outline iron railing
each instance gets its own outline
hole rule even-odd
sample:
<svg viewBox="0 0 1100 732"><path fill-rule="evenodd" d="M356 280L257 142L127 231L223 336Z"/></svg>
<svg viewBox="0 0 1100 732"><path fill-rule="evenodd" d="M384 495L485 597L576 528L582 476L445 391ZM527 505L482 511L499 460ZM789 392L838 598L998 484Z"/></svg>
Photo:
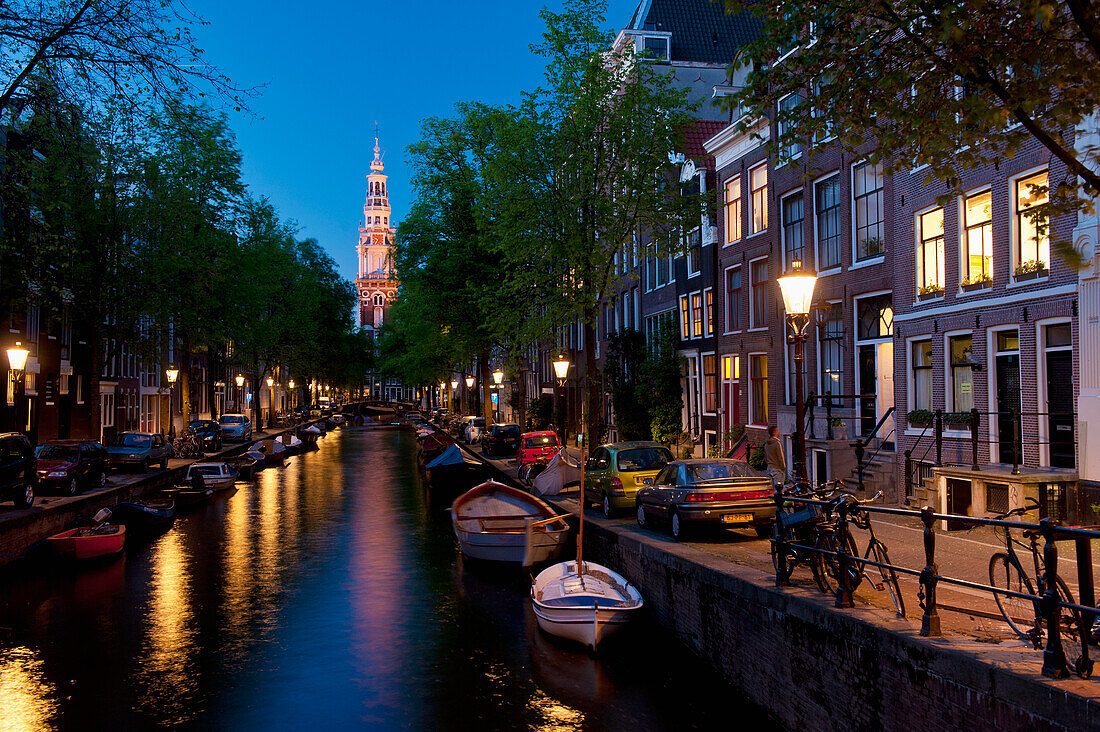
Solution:
<svg viewBox="0 0 1100 732"><path fill-rule="evenodd" d="M942 636L937 599L937 585L942 583L1030 601L1039 606L1046 629L1046 644L1044 650L1043 673L1054 678L1066 678L1073 672L1086 679L1092 675L1093 663L1089 656L1092 624L1100 610L1096 606L1091 541L1100 539L1100 530L1060 526L1050 517L1041 519L1039 524L936 513L930 505L918 510L859 504L857 508L846 503L785 494L779 485L774 494L778 514L789 503L819 505L828 513L836 509L839 535L845 537L850 513L859 511L916 518L922 522L925 565L920 569L879 562L800 543L788 542L783 531L777 531L773 540L773 551L785 554L789 545L799 549L836 557L839 562L835 606L841 609L854 606L849 570L852 562L886 569L918 578L920 606L923 610L920 635L928 637ZM936 559L936 522L941 520L1020 530L1039 530L1044 540L1043 553L1044 570L1043 595L1033 595L940 574ZM1058 540L1075 540L1080 603L1061 602L1057 593ZM1070 670L1061 636L1060 607L1078 612L1081 655ZM777 571L776 586L784 586L790 576L780 576Z"/></svg>

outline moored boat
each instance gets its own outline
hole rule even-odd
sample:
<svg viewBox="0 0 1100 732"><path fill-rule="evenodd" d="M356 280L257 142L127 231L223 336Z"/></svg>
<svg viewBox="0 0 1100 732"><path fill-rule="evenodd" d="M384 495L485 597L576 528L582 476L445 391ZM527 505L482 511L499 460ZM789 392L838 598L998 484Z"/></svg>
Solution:
<svg viewBox="0 0 1100 732"><path fill-rule="evenodd" d="M282 434L279 440L283 445L287 454L290 455L297 454L301 449L303 444L302 440L292 433Z"/></svg>
<svg viewBox="0 0 1100 732"><path fill-rule="evenodd" d="M125 525L103 523L95 526L75 528L52 536L46 540L47 544L56 555L69 559L87 560L110 556L120 553L125 548Z"/></svg>
<svg viewBox="0 0 1100 732"><path fill-rule="evenodd" d="M226 490L232 487L237 478L237 472L235 467L224 461L195 463L188 467L184 480L193 487L196 476L201 476L205 486L216 491Z"/></svg>
<svg viewBox="0 0 1100 732"><path fill-rule="evenodd" d="M537 622L544 631L553 635L575 641L596 650L599 642L631 622L644 605L639 592L620 575L604 566L590 562L583 562L580 573L576 560L555 564L542 571L536 578L530 590Z"/></svg>
<svg viewBox="0 0 1100 732"><path fill-rule="evenodd" d="M286 448L280 441L269 439L255 443L250 449L250 451L258 451L264 454L265 462L270 465L274 465L281 464L284 460L286 453Z"/></svg>
<svg viewBox="0 0 1100 732"><path fill-rule="evenodd" d="M186 486L170 489L163 491L165 495L174 499L176 504L177 510L194 507L206 502L213 496L214 492L213 488L205 487L200 489Z"/></svg>
<svg viewBox="0 0 1100 732"><path fill-rule="evenodd" d="M120 522L133 529L158 529L169 525L174 521L176 513L175 502L171 497L164 499L145 499L123 502L119 503L115 508L114 514Z"/></svg>
<svg viewBox="0 0 1100 732"><path fill-rule="evenodd" d="M424 466L429 483L433 488L455 491L454 495L465 491L486 479L487 471L483 463L466 456L456 444L452 444Z"/></svg>
<svg viewBox="0 0 1100 732"><path fill-rule="evenodd" d="M559 555L570 530L563 516L557 515L553 508L536 497L521 490L493 481L486 481L457 497L451 507L452 526L462 552L472 558L511 563L527 566L554 559Z"/></svg>
<svg viewBox="0 0 1100 732"><path fill-rule="evenodd" d="M264 467L264 454L257 452L248 452L241 455L226 459L226 462L235 468L240 479L247 480L251 479L260 470Z"/></svg>

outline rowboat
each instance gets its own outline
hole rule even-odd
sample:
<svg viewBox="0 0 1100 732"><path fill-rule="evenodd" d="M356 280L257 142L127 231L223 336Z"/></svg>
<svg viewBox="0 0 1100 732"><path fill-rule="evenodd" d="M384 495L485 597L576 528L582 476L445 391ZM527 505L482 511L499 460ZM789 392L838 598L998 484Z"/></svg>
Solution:
<svg viewBox="0 0 1100 732"><path fill-rule="evenodd" d="M595 651L600 641L619 630L636 616L643 606L641 594L619 574L601 565L591 562L583 562L579 573L576 560L555 564L542 571L536 578L530 590L537 622L542 630L553 635L578 642Z"/></svg>
<svg viewBox="0 0 1100 732"><path fill-rule="evenodd" d="M303 444L301 439L291 433L287 433L282 435L279 440L283 445L288 455L298 454Z"/></svg>
<svg viewBox="0 0 1100 732"><path fill-rule="evenodd" d="M263 453L265 457L265 462L270 465L281 464L285 458L286 452L286 448L280 441L269 439L258 442L251 446L250 451L255 450Z"/></svg>
<svg viewBox="0 0 1100 732"><path fill-rule="evenodd" d="M513 487L493 481L487 481L464 493L455 500L451 508L452 526L463 554L471 558L519 564L527 566L554 559L559 555L570 530L563 517L556 514L552 507L534 496Z"/></svg>
<svg viewBox="0 0 1100 732"><path fill-rule="evenodd" d="M97 526L71 529L47 538L47 544L56 555L69 559L87 560L114 555L122 551L125 545L125 525L101 524Z"/></svg>
<svg viewBox="0 0 1100 732"><path fill-rule="evenodd" d="M246 480L250 479L260 470L264 467L264 454L256 452L249 452L238 456L226 459L226 462L235 468L240 479Z"/></svg>
<svg viewBox="0 0 1100 732"><path fill-rule="evenodd" d="M206 502L213 496L214 490L208 487L200 489L185 486L163 491L164 494L174 499L176 504L177 510L187 508L191 508Z"/></svg>
<svg viewBox="0 0 1100 732"><path fill-rule="evenodd" d="M174 521L176 513L174 499L143 499L139 501L132 501L122 502L117 505L114 512L121 522L133 529L158 529L169 525Z"/></svg>
<svg viewBox="0 0 1100 732"><path fill-rule="evenodd" d="M193 482L196 476L201 476L205 486L216 491L225 490L232 488L237 478L237 472L234 467L223 461L213 462L195 463L190 466L186 472L185 481L193 487Z"/></svg>

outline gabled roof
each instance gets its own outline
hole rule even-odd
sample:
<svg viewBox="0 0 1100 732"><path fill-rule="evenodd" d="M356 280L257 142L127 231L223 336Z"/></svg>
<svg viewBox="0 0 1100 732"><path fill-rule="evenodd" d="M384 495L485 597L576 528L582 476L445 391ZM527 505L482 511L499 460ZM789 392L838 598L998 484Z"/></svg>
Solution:
<svg viewBox="0 0 1100 732"><path fill-rule="evenodd" d="M702 120L694 120L685 130L683 143L681 152L689 159L694 161L697 165L711 171L715 170L715 158L704 149L704 143L729 125L727 122Z"/></svg>
<svg viewBox="0 0 1100 732"><path fill-rule="evenodd" d="M641 0L626 29L637 31L663 31L671 33L671 61L707 63L726 65L732 61L739 48L757 37L760 33L761 21L752 14L744 12L733 15L726 15L723 3L710 0Z"/></svg>

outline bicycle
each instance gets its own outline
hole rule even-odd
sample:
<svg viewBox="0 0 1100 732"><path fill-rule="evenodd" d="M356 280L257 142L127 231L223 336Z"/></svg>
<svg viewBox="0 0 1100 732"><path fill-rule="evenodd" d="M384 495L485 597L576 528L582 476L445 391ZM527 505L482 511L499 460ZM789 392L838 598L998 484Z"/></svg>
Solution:
<svg viewBox="0 0 1100 732"><path fill-rule="evenodd" d="M175 439L173 443L173 452L176 457L181 458L194 458L200 456L200 448L199 439L196 435L188 434Z"/></svg>
<svg viewBox="0 0 1100 732"><path fill-rule="evenodd" d="M897 574L890 561L887 547L875 534L869 512L861 509L864 505L879 499L882 495L881 491L872 497L864 500L855 499L850 509L849 518L854 525L869 532L869 541L860 563L856 557L862 574L876 591L888 590L900 618L906 617L904 602ZM877 563L881 582L876 582L868 572L867 559Z"/></svg>
<svg viewBox="0 0 1100 732"><path fill-rule="evenodd" d="M990 558L989 569L990 585L998 589L1038 597L1046 596L1046 567L1039 545L1040 530L1022 530L1027 543L1012 536L1008 527L994 527L998 539L1003 529L1006 551L996 553ZM1044 622L1040 600L997 593L993 595L1001 614L1009 626L1021 639L1030 641L1035 649L1043 648ZM1071 648L1080 647L1081 617L1077 609L1059 607L1059 628L1070 665L1074 667L1076 659L1070 658ZM1027 498L1029 504L995 517L1000 520L1023 515L1040 507L1037 499ZM1055 574L1056 592L1061 603L1074 604L1073 596L1062 579ZM1017 552L1017 546L1031 552L1034 569L1034 579L1025 570ZM1032 627L1024 629L1030 623Z"/></svg>
<svg viewBox="0 0 1100 732"><path fill-rule="evenodd" d="M775 521L772 526L771 547L772 560L777 579L787 580L799 564L808 566L816 584L824 592L830 592L829 583L822 554L814 550L821 524L825 521L822 507L817 504L793 502L786 503L777 510ZM822 491L807 483L795 483L786 495L803 498L812 498L819 495ZM786 551L778 551L781 539Z"/></svg>

